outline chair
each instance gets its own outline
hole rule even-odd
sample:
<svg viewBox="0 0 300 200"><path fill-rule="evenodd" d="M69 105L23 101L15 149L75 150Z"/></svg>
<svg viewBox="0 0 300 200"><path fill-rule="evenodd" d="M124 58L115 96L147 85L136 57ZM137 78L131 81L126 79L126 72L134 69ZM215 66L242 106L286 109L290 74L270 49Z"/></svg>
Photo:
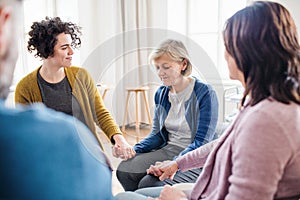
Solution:
<svg viewBox="0 0 300 200"><path fill-rule="evenodd" d="M103 90L102 99L104 100L105 97L107 93L107 91L111 89L111 87L101 83L97 83L96 85L99 89Z"/></svg>
<svg viewBox="0 0 300 200"><path fill-rule="evenodd" d="M145 86L144 87L126 88L127 92L127 96L126 101L124 115L122 127L122 132L125 133L125 125L127 118L128 110L129 98L131 94L131 93L135 93L135 98L136 96L135 103L135 112L136 116L135 125L135 129L137 130L137 134L136 138L138 143L140 137L139 135L139 131L138 131L140 123L139 120L139 115L138 106L139 102L138 95L140 92L143 96L144 102L148 118L149 124L151 127L152 123L151 117L150 113L149 106L146 96L146 91L149 90L149 87Z"/></svg>

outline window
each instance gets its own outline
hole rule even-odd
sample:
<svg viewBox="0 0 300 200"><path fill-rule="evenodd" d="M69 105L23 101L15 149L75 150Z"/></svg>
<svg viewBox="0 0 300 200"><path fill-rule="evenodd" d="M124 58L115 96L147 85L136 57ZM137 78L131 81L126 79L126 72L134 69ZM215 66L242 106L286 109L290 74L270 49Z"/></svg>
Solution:
<svg viewBox="0 0 300 200"><path fill-rule="evenodd" d="M177 32L185 35L194 41L203 48L213 62L217 69L222 79L228 79L228 74L225 61L223 57L224 48L223 45L222 32L224 24L227 18L228 18L238 10L246 6L247 0L240 1L230 0L226 1L218 0L203 1L195 0L168 0L168 28Z"/></svg>

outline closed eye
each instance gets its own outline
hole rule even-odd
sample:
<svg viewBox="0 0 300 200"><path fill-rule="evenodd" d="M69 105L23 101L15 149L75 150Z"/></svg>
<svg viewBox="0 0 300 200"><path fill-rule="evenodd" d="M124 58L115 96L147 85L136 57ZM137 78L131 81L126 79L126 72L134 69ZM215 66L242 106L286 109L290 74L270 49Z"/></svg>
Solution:
<svg viewBox="0 0 300 200"><path fill-rule="evenodd" d="M165 70L167 70L171 68L171 66L163 65L160 67L161 66L156 66L156 70L159 70L161 68Z"/></svg>

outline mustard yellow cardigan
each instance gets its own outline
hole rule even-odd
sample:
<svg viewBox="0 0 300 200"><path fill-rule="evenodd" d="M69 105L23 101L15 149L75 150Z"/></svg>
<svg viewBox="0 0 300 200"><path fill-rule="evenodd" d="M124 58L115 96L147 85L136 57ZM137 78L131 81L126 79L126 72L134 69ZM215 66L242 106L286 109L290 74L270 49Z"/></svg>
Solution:
<svg viewBox="0 0 300 200"><path fill-rule="evenodd" d="M78 101L83 113L85 121L90 130L91 130L97 139L99 143L101 148L103 148L100 138L96 131L95 123L99 126L110 140L114 143L113 135L118 134L122 134L119 128L116 124L109 112L106 108L102 99L94 82L88 72L83 68L73 66L71 67L66 67L64 68L66 76L70 83L72 89L72 93ZM18 84L16 88L15 95L15 102L22 104L28 104L36 102L42 102L42 98L40 90L38 85L37 78L37 73L41 67L38 68L23 78Z"/></svg>

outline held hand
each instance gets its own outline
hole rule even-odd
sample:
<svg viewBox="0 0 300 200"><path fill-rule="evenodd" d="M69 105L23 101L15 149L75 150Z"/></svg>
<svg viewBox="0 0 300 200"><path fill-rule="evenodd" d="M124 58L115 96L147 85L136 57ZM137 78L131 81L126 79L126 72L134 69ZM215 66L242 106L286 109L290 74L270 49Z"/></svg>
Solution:
<svg viewBox="0 0 300 200"><path fill-rule="evenodd" d="M162 175L163 172L160 170L160 165L161 167L162 162L156 162L155 165L150 165L150 166L147 170L147 174L151 174L158 177Z"/></svg>
<svg viewBox="0 0 300 200"><path fill-rule="evenodd" d="M160 180L162 181L168 178L170 178L172 181L175 175L178 170L178 166L176 162L177 161L164 161L160 166L160 171L161 169L162 173L159 177Z"/></svg>
<svg viewBox="0 0 300 200"><path fill-rule="evenodd" d="M169 161L157 162L156 161L155 165L151 165L147 170L147 174L152 174L158 177L159 177L160 180L164 180L168 178L173 179L178 169L178 165L177 165L176 161L171 161L167 160Z"/></svg>
<svg viewBox="0 0 300 200"><path fill-rule="evenodd" d="M112 152L114 157L120 158L124 160L130 159L130 158L134 157L136 153L132 147L133 146L129 145L123 136L119 134L115 135L114 136L115 144L112 148Z"/></svg>
<svg viewBox="0 0 300 200"><path fill-rule="evenodd" d="M134 157L136 153L135 152L131 146L123 145L123 146L116 144L112 147L112 152L114 157L120 158L124 160L127 160Z"/></svg>
<svg viewBox="0 0 300 200"><path fill-rule="evenodd" d="M115 144L115 145L112 146L112 153L114 157L119 158L122 154L122 152L120 146L119 146Z"/></svg>

